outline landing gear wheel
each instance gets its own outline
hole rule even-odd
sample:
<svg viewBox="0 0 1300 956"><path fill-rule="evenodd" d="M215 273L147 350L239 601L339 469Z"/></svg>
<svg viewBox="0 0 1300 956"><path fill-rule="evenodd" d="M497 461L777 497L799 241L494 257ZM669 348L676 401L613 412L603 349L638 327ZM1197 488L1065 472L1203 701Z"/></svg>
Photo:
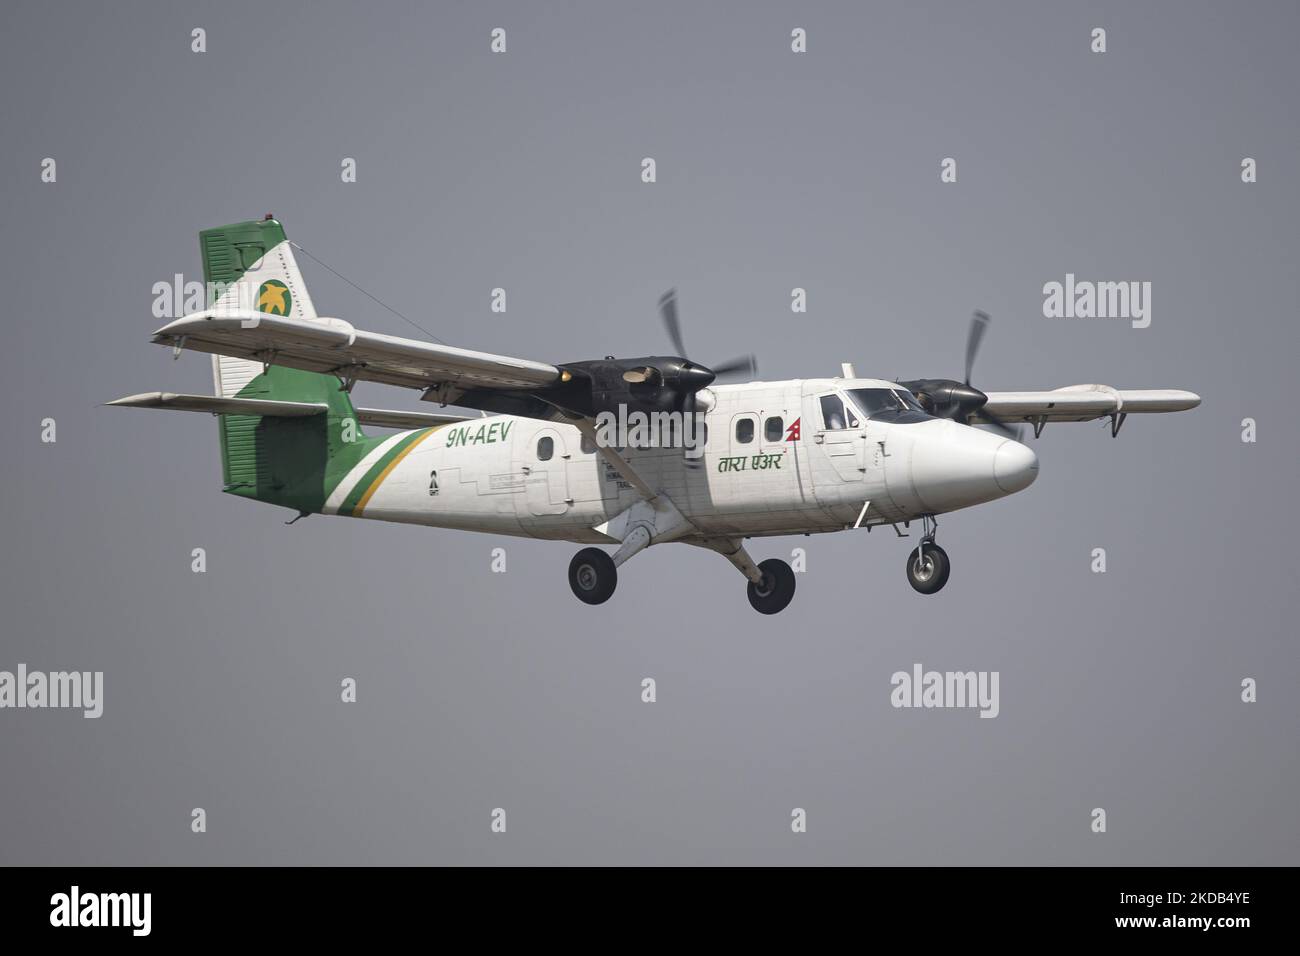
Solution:
<svg viewBox="0 0 1300 956"><path fill-rule="evenodd" d="M753 608L763 614L776 614L789 605L794 595L796 583L795 575L789 564L782 560L773 558L763 561L757 566L763 573L763 582L761 586L750 582L748 586L748 598Z"/></svg>
<svg viewBox="0 0 1300 956"><path fill-rule="evenodd" d="M907 578L912 587L918 592L924 594L933 594L942 589L948 580L950 569L950 561L945 551L935 543L926 543L909 554L907 566Z"/></svg>
<svg viewBox="0 0 1300 956"><path fill-rule="evenodd" d="M612 559L607 553L596 548L585 548L577 553L571 561L568 572L569 582L574 594L583 602L592 605L600 604L608 600L614 592L617 584L617 568Z"/></svg>

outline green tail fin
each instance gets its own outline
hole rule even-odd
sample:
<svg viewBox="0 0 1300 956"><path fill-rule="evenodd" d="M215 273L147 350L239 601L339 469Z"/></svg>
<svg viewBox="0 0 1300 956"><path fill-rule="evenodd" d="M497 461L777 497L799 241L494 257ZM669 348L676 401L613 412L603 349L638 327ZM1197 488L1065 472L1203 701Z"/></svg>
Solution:
<svg viewBox="0 0 1300 956"><path fill-rule="evenodd" d="M335 377L225 356L213 356L214 387L218 396L327 403L328 413L295 419L231 414L218 416L225 492L308 512L320 511L333 488L379 440L362 435L349 397ZM210 308L243 307L306 321L316 321L317 315L281 224L272 219L232 224L201 231L200 243Z"/></svg>

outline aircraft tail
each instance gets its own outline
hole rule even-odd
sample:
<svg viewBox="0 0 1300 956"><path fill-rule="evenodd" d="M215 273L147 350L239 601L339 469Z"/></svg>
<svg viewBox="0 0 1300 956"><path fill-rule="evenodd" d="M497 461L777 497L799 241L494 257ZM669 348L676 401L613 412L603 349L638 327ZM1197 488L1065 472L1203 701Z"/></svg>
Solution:
<svg viewBox="0 0 1300 956"><path fill-rule="evenodd" d="M235 357L213 355L214 394L220 399L325 404L326 412L302 417L254 414L219 414L218 421L225 492L310 512L320 511L334 486L379 440L363 436L350 398L334 375L312 373ZM270 217L200 231L200 244L209 308L249 309L311 322L319 318L281 224Z"/></svg>
<svg viewBox="0 0 1300 956"><path fill-rule="evenodd" d="M208 308L248 309L310 321L319 318L282 226L272 218L205 229L200 232L200 245L205 283L208 291ZM237 397L262 370L261 363L227 356L213 356L213 365L216 396L226 398Z"/></svg>

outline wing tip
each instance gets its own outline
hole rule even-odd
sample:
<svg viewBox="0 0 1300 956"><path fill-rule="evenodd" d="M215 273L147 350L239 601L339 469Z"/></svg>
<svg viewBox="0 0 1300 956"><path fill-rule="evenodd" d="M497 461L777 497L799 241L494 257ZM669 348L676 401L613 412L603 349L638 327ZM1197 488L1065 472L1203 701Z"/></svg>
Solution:
<svg viewBox="0 0 1300 956"><path fill-rule="evenodd" d="M112 406L123 407L153 407L165 401L166 393L156 391L130 395L102 403L106 407Z"/></svg>

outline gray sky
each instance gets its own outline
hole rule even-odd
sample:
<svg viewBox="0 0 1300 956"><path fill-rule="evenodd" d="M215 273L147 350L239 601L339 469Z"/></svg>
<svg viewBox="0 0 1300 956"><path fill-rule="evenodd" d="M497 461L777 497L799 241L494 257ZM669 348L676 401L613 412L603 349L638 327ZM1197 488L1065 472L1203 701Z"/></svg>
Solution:
<svg viewBox="0 0 1300 956"><path fill-rule="evenodd" d="M0 668L104 670L105 715L0 710L0 863L635 863L1292 864L1298 863L1294 534L1297 197L1297 7L1292 3L1023 3L289 4L7 4L0 12L5 311L3 564ZM1131 420L1113 442L1103 424L1050 426L1036 445L1042 473L1027 492L941 520L953 576L941 595L921 598L904 581L906 543L881 532L751 542L756 559L809 552L792 607L769 619L749 609L741 577L716 554L654 547L627 565L608 605L580 606L563 576L575 546L313 517L286 529L283 511L221 495L216 425L202 416L105 410L99 403L134 391L209 391L208 359L150 346L152 285L179 272L200 279L197 230L269 213L314 254L451 344L551 361L663 352L655 299L676 286L690 352L706 362L753 350L765 378L816 377L852 360L864 376L960 376L969 311L993 315L974 381L989 390L1079 384L1192 388L1205 400L1194 413ZM912 667L1000 671L1000 715L891 709L889 675ZM1044 319L1041 287L1065 277L1153 282L1153 325ZM419 333L308 260L302 264L318 310L379 332ZM357 386L364 405L415 408L414 394ZM808 289L808 315L789 313L792 287ZM939 183L939 161L957 158L958 183ZM1108 52L1088 52L1092 27L1108 29ZM491 28L507 29L508 53L488 52ZM505 546L509 573L490 574L489 553ZM509 290L506 315L487 309L495 286ZM658 183L640 184L642 157L657 159ZM1242 157L1258 159L1259 182L1240 182ZM790 833L791 808L808 810L808 833ZM1091 808L1107 809L1108 833L1089 832ZM190 808L207 810L208 833L190 833ZM358 680L358 703L339 702L339 681ZM808 53L790 53L792 28L808 29ZM492 808L508 810L508 833L489 832ZM1258 419L1259 442L1241 443L1242 418ZM641 678L657 679L658 703L640 702ZM1239 700L1244 677L1259 679L1259 702ZM207 549L208 573L190 573L193 547ZM207 53L190 52L191 28L207 29ZM342 158L357 159L358 182L340 183ZM1107 549L1107 574L1089 572L1094 547ZM57 159L57 183L40 182L42 158ZM57 419L57 444L39 441L45 417Z"/></svg>

